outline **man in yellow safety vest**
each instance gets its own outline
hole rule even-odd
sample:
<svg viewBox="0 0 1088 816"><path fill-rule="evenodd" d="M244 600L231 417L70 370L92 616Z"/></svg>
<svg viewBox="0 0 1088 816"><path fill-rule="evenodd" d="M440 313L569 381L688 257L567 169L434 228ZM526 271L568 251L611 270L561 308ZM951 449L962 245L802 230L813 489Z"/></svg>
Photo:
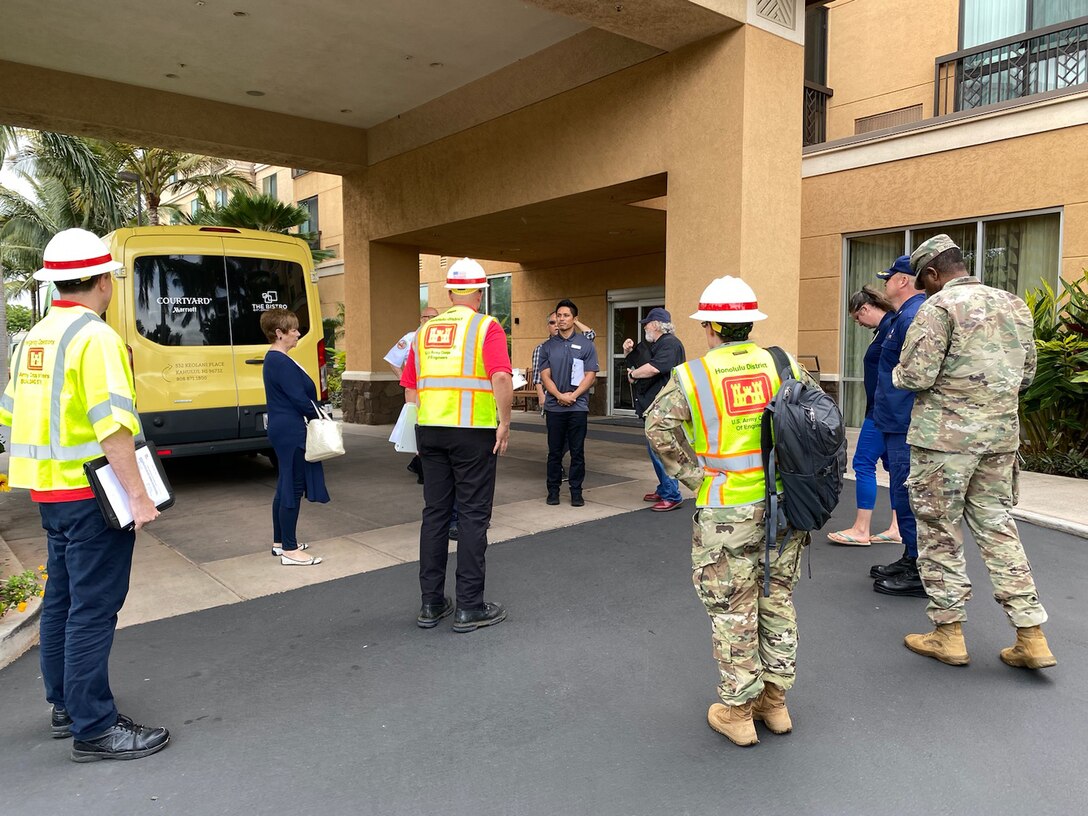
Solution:
<svg viewBox="0 0 1088 816"><path fill-rule="evenodd" d="M493 317L478 312L487 282L482 266L466 257L449 267L446 285L453 306L429 321L415 334L400 383L406 390L406 399L418 405L417 446L423 469L425 506L420 533L420 579L422 607L416 621L419 628L433 628L455 608L444 592L448 550L448 533L455 502L459 513L459 530L454 631L463 633L502 622L508 613L501 605L484 601L485 554L495 486L497 456L505 453L509 437L512 396L512 371L504 330Z"/></svg>
<svg viewBox="0 0 1088 816"><path fill-rule="evenodd" d="M40 663L47 699L52 705L52 737L74 737L72 759L81 762L103 759L134 759L158 752L170 741L167 729L143 727L117 712L109 683L108 662L118 613L127 595L136 531L160 514L147 494L136 463L133 440L141 435L132 376L123 339L101 319L114 293L111 272L121 268L100 238L82 229L68 229L52 237L44 252L44 265L34 278L54 283L59 294L45 318L30 329L13 364L13 375L0 401L0 424L10 426L10 484L28 490L39 508L48 543L47 582L40 619ZM136 530L110 529L91 491L82 465L104 453L129 497Z"/></svg>
<svg viewBox="0 0 1088 816"><path fill-rule="evenodd" d="M755 745L758 741L753 719L762 720L771 731L780 735L793 729L784 694L794 683L797 631L792 595L797 578L801 554L810 534L784 529L771 563L765 565L765 483L761 453L761 423L764 410L781 384L771 354L748 339L754 321L765 319L751 288L739 278L727 276L714 281L703 291L698 310L691 317L702 322L710 352L673 369L672 376L647 412L646 434L665 469L697 494L692 547L693 583L712 620L714 653L720 668L719 702L709 708L708 723L737 745ZM765 570L770 569L770 596L760 597ZM806 372L791 358L794 374L815 385Z"/></svg>

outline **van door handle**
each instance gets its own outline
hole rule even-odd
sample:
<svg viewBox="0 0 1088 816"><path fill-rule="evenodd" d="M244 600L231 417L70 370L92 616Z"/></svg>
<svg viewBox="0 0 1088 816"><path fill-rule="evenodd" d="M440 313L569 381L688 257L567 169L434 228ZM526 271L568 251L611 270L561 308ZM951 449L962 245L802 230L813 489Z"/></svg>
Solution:
<svg viewBox="0 0 1088 816"><path fill-rule="evenodd" d="M245 363L249 365L262 365L265 359L262 358L254 358L245 360Z"/></svg>

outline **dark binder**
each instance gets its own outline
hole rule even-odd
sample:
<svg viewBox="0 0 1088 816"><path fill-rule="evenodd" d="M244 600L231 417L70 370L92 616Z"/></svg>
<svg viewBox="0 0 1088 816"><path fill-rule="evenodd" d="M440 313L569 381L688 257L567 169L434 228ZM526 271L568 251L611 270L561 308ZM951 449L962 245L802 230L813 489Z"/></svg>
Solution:
<svg viewBox="0 0 1088 816"><path fill-rule="evenodd" d="M127 494L117 478L107 458L103 456L87 462L83 466L92 491L109 526L114 529L130 530L135 528ZM161 511L173 506L175 497L153 442L138 442L135 446L137 465L148 494L155 502L157 509Z"/></svg>

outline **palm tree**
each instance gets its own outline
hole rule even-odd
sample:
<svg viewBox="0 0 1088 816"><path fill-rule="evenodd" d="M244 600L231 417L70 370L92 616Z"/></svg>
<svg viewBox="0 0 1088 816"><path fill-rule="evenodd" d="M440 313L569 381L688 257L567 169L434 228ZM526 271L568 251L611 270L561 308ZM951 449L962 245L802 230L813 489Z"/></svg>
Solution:
<svg viewBox="0 0 1088 816"><path fill-rule="evenodd" d="M231 169L227 160L157 148L145 148L115 143L107 143L107 153L117 162L118 171L135 174L145 203L149 221L152 225L160 224L160 210L178 211L175 207L162 205L163 195L179 193L186 188L224 188L241 192L248 192L254 189L252 184L243 174Z"/></svg>
<svg viewBox="0 0 1088 816"><path fill-rule="evenodd" d="M316 248L318 236L311 232L292 232L310 219L309 211L304 208L282 201L268 194L258 194L236 193L226 205L212 205L202 190L198 194L199 206L196 215L183 214L183 220L191 224L226 226L267 231L299 237L311 245L311 253L315 263L333 257L333 251Z"/></svg>

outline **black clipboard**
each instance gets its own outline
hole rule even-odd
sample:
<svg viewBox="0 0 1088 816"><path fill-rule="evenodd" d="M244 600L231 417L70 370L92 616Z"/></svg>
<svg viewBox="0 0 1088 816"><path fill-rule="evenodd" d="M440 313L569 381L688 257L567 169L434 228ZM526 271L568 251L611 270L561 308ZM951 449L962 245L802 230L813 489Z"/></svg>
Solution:
<svg viewBox="0 0 1088 816"><path fill-rule="evenodd" d="M125 530L135 529L126 494L106 456L85 462L83 467L92 491L109 526L114 529ZM138 468L149 496L157 497L156 508L161 511L170 507L175 503L175 496L154 444L149 442L137 442L135 448Z"/></svg>

